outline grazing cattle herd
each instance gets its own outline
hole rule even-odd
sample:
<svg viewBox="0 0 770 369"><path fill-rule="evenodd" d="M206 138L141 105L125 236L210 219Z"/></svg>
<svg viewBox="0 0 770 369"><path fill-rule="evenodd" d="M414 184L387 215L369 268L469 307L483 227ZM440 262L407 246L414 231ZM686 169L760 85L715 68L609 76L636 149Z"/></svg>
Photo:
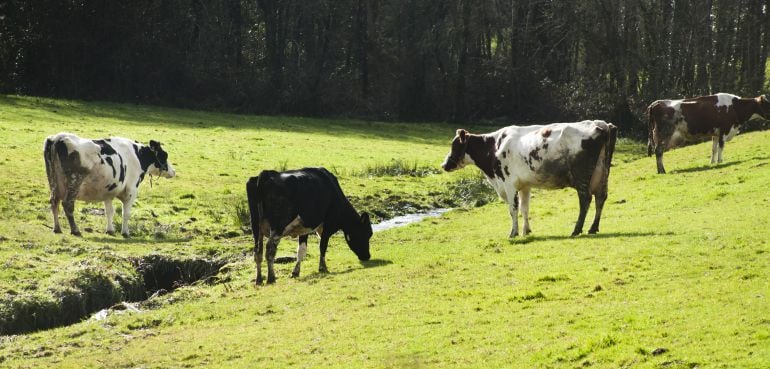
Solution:
<svg viewBox="0 0 770 369"><path fill-rule="evenodd" d="M520 209L523 220L522 235L530 234L529 207L531 188L555 189L569 187L578 191L579 213L572 236L581 234L590 202L595 198L595 217L588 233L598 233L603 206L608 196L608 180L618 128L602 120L587 120L582 122L527 126L509 126L487 134L472 134L463 129L457 130L448 155L441 166L448 173L473 163L479 168L500 197L507 202L512 220L511 237L519 235L518 214ZM267 283L275 283L274 263L277 247L282 236L298 237L297 260L291 276L299 277L301 264L306 254L308 234L315 233L320 237L320 253L319 272L327 272L325 256L330 237L341 229L351 250L363 261L370 260L369 241L373 233L368 213L358 213L345 196L335 176L323 168L305 168L281 172L266 170L248 180L246 186L254 244L257 285L262 283L263 238L267 238ZM90 202L104 202L108 234L114 234L112 199L117 198L123 202L122 236L128 237L130 211L138 193L138 188L146 174L171 178L175 172L159 142L151 140L147 146L124 138L84 139L68 133L61 133L45 138L44 157L50 192L50 201L54 222L53 232L62 233L58 217L61 201L73 235L81 235L74 218L75 199ZM648 155L656 154L657 173L665 173L662 158L664 151L692 138L711 136L713 141L711 163L721 163L724 143L736 135L741 125L754 115L770 120L770 100L764 95L754 98L741 98L735 95L721 94L677 100L657 100L648 107L649 122Z"/></svg>

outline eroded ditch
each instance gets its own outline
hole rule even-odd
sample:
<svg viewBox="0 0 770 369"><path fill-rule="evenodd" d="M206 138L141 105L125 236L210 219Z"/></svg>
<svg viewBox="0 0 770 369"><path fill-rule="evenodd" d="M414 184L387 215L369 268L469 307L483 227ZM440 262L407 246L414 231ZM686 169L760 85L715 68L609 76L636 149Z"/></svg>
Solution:
<svg viewBox="0 0 770 369"><path fill-rule="evenodd" d="M168 293L179 287L202 281L213 281L220 269L234 258L175 258L164 255L154 254L136 258L106 257L110 260L90 260L77 265L74 275L44 290L33 293L9 293L0 297L0 335L7 335L25 333L73 324L88 318L98 312L97 316L105 317L110 311L121 310L134 311L138 303L145 301L156 293ZM446 191L427 194L433 199L425 199L418 203L402 199L395 194L380 198L354 199L360 200L362 209L369 210L383 221L375 225L376 232L413 223L432 216L437 216L447 211L449 207L481 206L495 199L494 193L479 178L468 178L448 184ZM294 258L287 258L282 262L294 262Z"/></svg>
<svg viewBox="0 0 770 369"><path fill-rule="evenodd" d="M230 260L226 258L211 259L201 258L176 259L168 256L152 254L142 257L110 260L111 267L92 265L87 262L78 266L75 276L63 281L41 293L9 295L0 298L0 335L5 335L25 333L73 324L85 319L95 312L129 302L141 302L158 291L170 292L179 287L213 278Z"/></svg>

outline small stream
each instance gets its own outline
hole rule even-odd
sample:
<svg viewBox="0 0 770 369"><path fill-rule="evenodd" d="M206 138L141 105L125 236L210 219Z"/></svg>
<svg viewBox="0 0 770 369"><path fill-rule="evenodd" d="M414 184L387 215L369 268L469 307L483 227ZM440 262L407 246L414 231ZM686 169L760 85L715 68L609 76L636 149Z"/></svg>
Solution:
<svg viewBox="0 0 770 369"><path fill-rule="evenodd" d="M395 217L377 224L373 224L372 228L374 232L377 232L393 228L405 226L409 224L417 222L429 217L438 217L452 209L440 208L439 209L435 209L425 212L408 214Z"/></svg>

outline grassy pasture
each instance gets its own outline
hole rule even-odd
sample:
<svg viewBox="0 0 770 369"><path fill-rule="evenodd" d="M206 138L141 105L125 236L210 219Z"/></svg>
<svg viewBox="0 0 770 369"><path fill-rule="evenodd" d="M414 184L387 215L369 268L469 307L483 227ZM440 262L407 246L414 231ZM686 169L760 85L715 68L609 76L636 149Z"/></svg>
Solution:
<svg viewBox="0 0 770 369"><path fill-rule="evenodd" d="M264 169L322 164L337 171L345 191L363 208L377 209L400 200L417 207L444 203L455 181L477 178L477 168L467 168L457 173L394 177L381 168L400 161L406 169L435 167L443 159L455 127L437 124L416 125L230 115L126 105L0 96L0 272L0 295L13 296L45 294L88 267L119 273L128 268L121 258L151 254L233 257L215 284L186 286L140 305L141 313L129 312L36 333L0 337L0 366L25 368L54 367L166 368L171 367L311 367L766 368L770 360L770 217L767 185L770 181L770 131L740 135L727 144L724 165L709 166L710 143L670 151L664 156L670 175L659 176L643 145L622 141L611 175L610 194L599 235L568 238L577 215L577 199L573 190L535 191L531 207L533 235L508 241L510 222L504 203L460 209L420 223L375 234L372 240L372 261L361 265L339 237L332 240L328 257L329 275L317 274L317 239L312 238L302 278L288 279L292 264L279 264L277 285L254 288L249 235L238 234L237 210L246 178ZM163 142L180 177L143 184L131 224L137 235L128 240L103 235L104 221L89 205L77 204L81 228L94 228L81 239L51 233L44 168L41 156L43 137L63 129L91 137L121 135L145 141L153 137ZM278 254L291 254L296 243L284 239Z"/></svg>

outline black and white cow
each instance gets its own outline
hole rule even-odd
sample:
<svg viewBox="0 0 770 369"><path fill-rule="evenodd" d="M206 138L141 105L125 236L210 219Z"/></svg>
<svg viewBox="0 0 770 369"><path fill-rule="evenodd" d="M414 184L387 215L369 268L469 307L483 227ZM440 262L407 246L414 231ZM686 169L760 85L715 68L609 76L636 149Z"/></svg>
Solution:
<svg viewBox="0 0 770 369"><path fill-rule="evenodd" d="M114 211L112 200L117 197L123 204L123 219L121 232L124 237L130 236L128 224L131 208L137 197L139 185L147 174L170 178L175 176L175 171L167 159L168 155L161 147L160 142L152 141L147 146L125 138L115 137L104 139L85 139L69 133L60 133L46 138L44 145L44 157L50 190L50 200L54 223L53 232L61 233L59 218L59 205L61 201L70 226L71 234L80 236L81 234L75 222L74 213L75 200L90 202L104 202L107 221L106 232L111 235L115 233L113 222Z"/></svg>
<svg viewBox="0 0 770 369"><path fill-rule="evenodd" d="M618 128L601 120L572 123L558 123L547 125L523 126L509 126L488 134L471 134L463 129L457 130L451 150L441 167L448 172L461 168L468 164L474 164L478 166L501 198L509 204L509 211L513 222L510 237L518 235L518 211L520 206L523 219L523 236L531 232L528 215L531 188L555 189L569 187L577 189L580 206L580 212L572 236L582 233L585 217L593 195L596 199L595 219L588 233L598 233L602 209L607 197L609 171Z"/></svg>
<svg viewBox="0 0 770 369"><path fill-rule="evenodd" d="M263 255L263 237L268 237L267 252L267 262L268 270L267 283L275 283L274 260L280 239L285 236L298 237L297 260L291 277L298 277L300 273L300 265L306 254L308 234L317 233L320 238L320 253L319 272L328 273L325 261L325 256L329 239L332 235L341 229L350 248L363 262L370 259L369 240L373 233L369 217L365 212L359 215L347 199L339 185L336 177L324 168L303 168L303 169L280 172L269 170L262 171L258 177L250 177L246 187L255 245L254 252L257 271L256 284L260 285L263 281L261 266Z"/></svg>

